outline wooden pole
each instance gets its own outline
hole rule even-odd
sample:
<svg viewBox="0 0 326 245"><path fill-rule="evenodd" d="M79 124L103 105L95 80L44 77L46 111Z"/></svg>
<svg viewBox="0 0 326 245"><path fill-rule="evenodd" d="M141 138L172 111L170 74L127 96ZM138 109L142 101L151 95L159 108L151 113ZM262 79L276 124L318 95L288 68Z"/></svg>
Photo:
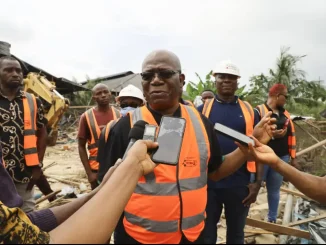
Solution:
<svg viewBox="0 0 326 245"><path fill-rule="evenodd" d="M44 201L49 199L50 198L51 198L57 194L61 192L61 190L60 190L53 192L37 200L36 201L36 205L37 205L43 202Z"/></svg>
<svg viewBox="0 0 326 245"><path fill-rule="evenodd" d="M291 221L292 214L293 200L293 196L292 194L288 194L287 197L287 199L285 207L284 214L283 218L282 225L287 226ZM288 236L286 235L281 235L280 237L279 244L286 244L288 239ZM289 185L289 189L290 191L294 191L294 186L290 183Z"/></svg>
<svg viewBox="0 0 326 245"><path fill-rule="evenodd" d="M310 239L311 237L309 232L297 229L290 227L285 226L271 223L253 219L249 218L247 218L246 223L246 225L263 229L264 230L270 231L274 233L286 235L293 236L301 238Z"/></svg>
<svg viewBox="0 0 326 245"><path fill-rule="evenodd" d="M314 217L301 220L288 224L289 227L297 226L303 224L309 223L314 221L318 221L319 220L324 219L326 218L326 214L322 214L322 215Z"/></svg>
<svg viewBox="0 0 326 245"><path fill-rule="evenodd" d="M313 145L301 151L296 154L297 156L297 157L302 155L308 152L317 148L326 144L326 139L322 141L320 141L320 142Z"/></svg>
<svg viewBox="0 0 326 245"><path fill-rule="evenodd" d="M318 143L321 142L319 140L306 130L298 124L299 123L294 122L300 129L306 133ZM326 151L326 146L324 146L323 147Z"/></svg>

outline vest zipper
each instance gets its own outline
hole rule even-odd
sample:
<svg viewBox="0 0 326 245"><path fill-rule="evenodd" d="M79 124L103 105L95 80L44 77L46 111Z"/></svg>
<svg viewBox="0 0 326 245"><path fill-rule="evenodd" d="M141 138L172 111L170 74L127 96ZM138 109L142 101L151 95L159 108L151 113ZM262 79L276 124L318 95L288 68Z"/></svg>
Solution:
<svg viewBox="0 0 326 245"><path fill-rule="evenodd" d="M180 217L179 228L182 235L184 238L184 234L182 228L183 212L183 203L182 198L180 185L179 178L179 162L177 165L176 177L177 179L177 186L179 195L180 205Z"/></svg>

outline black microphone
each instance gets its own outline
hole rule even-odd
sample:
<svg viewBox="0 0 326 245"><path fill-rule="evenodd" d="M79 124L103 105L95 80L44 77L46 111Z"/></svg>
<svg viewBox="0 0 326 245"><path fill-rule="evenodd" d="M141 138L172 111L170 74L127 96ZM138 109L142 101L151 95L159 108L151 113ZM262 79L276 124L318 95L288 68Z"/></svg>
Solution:
<svg viewBox="0 0 326 245"><path fill-rule="evenodd" d="M145 127L148 123L142 120L138 120L131 129L128 136L129 140L130 140L127 148L124 155L122 160L126 160L125 159L129 150L137 140L142 139L145 131Z"/></svg>

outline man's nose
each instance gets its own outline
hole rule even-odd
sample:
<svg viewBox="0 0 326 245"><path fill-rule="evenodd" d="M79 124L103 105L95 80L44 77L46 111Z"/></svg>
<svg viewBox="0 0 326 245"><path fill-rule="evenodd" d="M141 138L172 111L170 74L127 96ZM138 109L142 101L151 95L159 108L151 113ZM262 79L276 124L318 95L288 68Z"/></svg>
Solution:
<svg viewBox="0 0 326 245"><path fill-rule="evenodd" d="M153 78L151 82L151 84L155 84L153 85L157 84L161 84L162 82L162 80L157 73L155 73Z"/></svg>

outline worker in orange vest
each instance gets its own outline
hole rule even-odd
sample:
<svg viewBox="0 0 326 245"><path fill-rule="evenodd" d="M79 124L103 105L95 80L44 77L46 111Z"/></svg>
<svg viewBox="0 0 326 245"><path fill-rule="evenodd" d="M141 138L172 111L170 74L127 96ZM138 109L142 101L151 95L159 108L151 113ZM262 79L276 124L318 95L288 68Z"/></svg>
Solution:
<svg viewBox="0 0 326 245"><path fill-rule="evenodd" d="M130 114L120 119L110 132L106 150L110 155L107 163L108 167L113 166L118 159L123 157L129 143L128 134L135 123L139 120L143 120L153 125L159 125L162 117L166 115L185 118L187 124L184 136L178 166L172 166L159 164L152 173L140 178L134 191L115 230L116 234L115 244L123 243L134 244L141 243L164 244L195 243L204 242L203 231L205 226L207 197L207 178L218 180L227 176L238 169L248 157L238 149L223 157L221 153L219 144L212 124L193 107L180 104L180 98L183 82L180 77L181 65L178 57L171 51L159 50L151 53L144 60L141 72L143 91L148 104L135 110ZM270 126L265 122L269 121L269 113L255 129L254 135L259 136L261 141L268 143Z"/></svg>
<svg viewBox="0 0 326 245"><path fill-rule="evenodd" d="M203 91L201 95L201 99L203 103L204 105L206 101L206 100L213 99L215 98L215 94L212 90L208 89L207 89Z"/></svg>
<svg viewBox="0 0 326 245"><path fill-rule="evenodd" d="M111 121L120 118L120 111L110 105L111 94L108 88L105 84L97 84L92 90L92 98L98 105L86 111L81 117L79 126L78 137L78 148L81 161L85 169L90 184L92 189L94 189L98 186L97 179L97 175L99 167L99 163L97 161L98 146L98 142L102 129ZM86 147L86 143L88 149L89 155L88 157Z"/></svg>
<svg viewBox="0 0 326 245"><path fill-rule="evenodd" d="M43 165L42 163L46 149L47 135L46 125L48 120L44 117L43 106L40 100L35 98L35 96L22 90L23 80L23 72L20 64L15 58L8 56L0 58L0 127L1 143L3 151L3 156L6 169L14 181L17 190L24 202L22 208L26 213L31 212L35 209L34 190L34 185L40 181L43 174L42 169ZM44 178L41 185L45 183L49 186L45 178Z"/></svg>
<svg viewBox="0 0 326 245"><path fill-rule="evenodd" d="M249 162L244 161L242 167L237 171L231 175L217 182L210 180L208 182L208 202L206 211L207 215L205 231L205 244L214 244L218 241L216 232L218 223L224 207L227 227L227 244L244 244L244 229L250 205L255 202L261 186L263 171L263 167L251 161ZM198 107L198 110L210 120L213 124L220 123L226 126L249 136L251 136L255 125L259 122L258 117L254 118L254 111L249 103L241 100L235 95L238 85L238 80L240 77L240 72L238 67L230 61L221 61L213 71L213 75L216 80L216 84L217 94L211 99L206 99L204 104ZM223 154L228 154L238 148L234 140L219 134L218 137ZM256 176L254 183L250 183L252 174ZM260 170L256 171L256 166Z"/></svg>
<svg viewBox="0 0 326 245"><path fill-rule="evenodd" d="M285 85L281 84L275 84L270 88L267 101L263 104L259 105L255 108L256 117L262 117L271 110L273 112L272 117L277 118L277 130L273 133L273 138L268 145L273 149L277 156L285 162L290 163L294 166L298 166L296 155L296 143L295 128L288 111L284 109L288 96L288 91ZM269 210L268 217L268 222L276 223L280 196L280 190L283 180L283 176L265 164L264 171L264 179L266 182L268 197Z"/></svg>

